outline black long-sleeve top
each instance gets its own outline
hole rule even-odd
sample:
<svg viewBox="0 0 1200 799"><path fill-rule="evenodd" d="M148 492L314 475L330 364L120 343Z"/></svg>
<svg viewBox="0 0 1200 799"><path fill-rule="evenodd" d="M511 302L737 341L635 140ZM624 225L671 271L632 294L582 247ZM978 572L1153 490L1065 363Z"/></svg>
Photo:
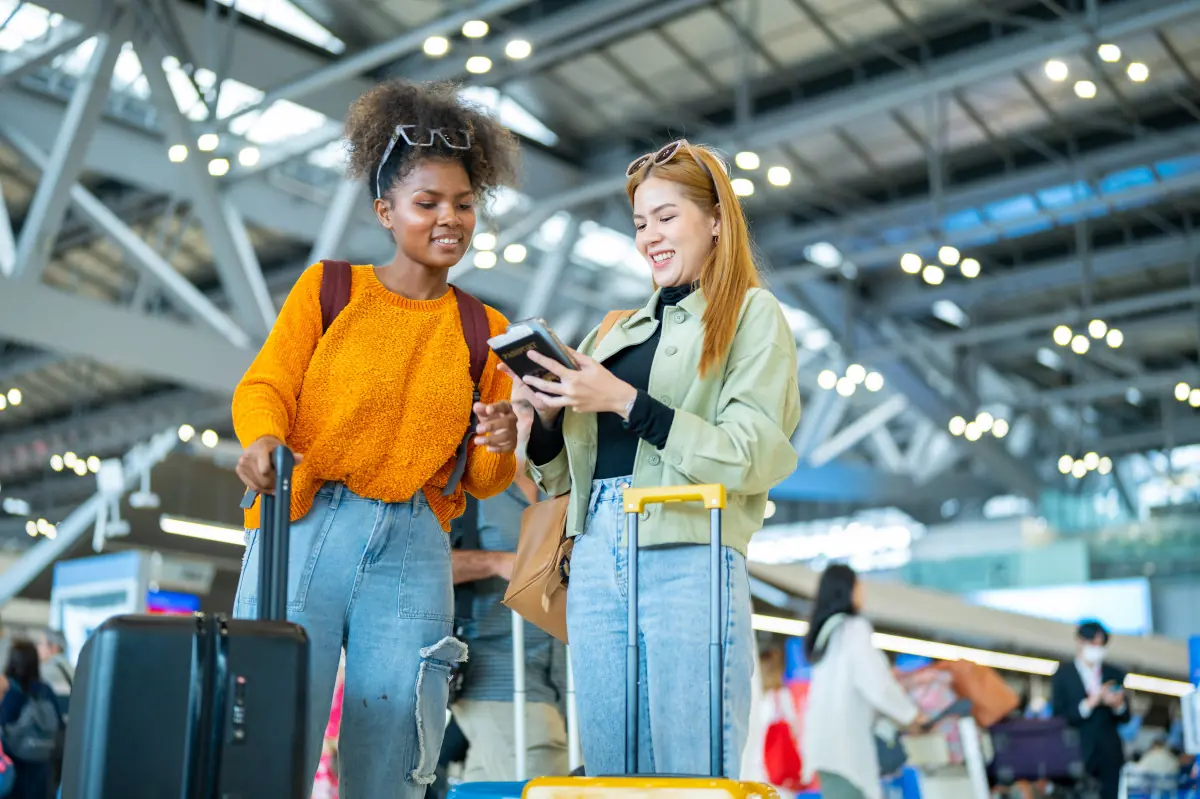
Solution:
<svg viewBox="0 0 1200 799"><path fill-rule="evenodd" d="M637 398L627 421L615 413L605 412L597 414L598 451L594 479L602 479L632 475L639 439L643 439L658 449L665 447L674 418L674 409L651 397L647 392L651 369L661 335L663 314L666 308L675 306L693 291L693 285L681 286L661 289L655 315L656 327L652 335L644 342L624 349L608 358L604 364L614 375L637 389ZM560 414L554 428L545 428L539 417L535 419L527 451L529 459L536 464L546 464L555 458L564 446Z"/></svg>

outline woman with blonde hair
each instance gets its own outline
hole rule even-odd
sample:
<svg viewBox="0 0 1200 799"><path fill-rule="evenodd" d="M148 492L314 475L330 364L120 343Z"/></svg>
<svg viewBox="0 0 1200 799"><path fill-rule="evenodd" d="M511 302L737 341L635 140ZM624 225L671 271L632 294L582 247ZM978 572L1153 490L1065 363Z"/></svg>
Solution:
<svg viewBox="0 0 1200 799"><path fill-rule="evenodd" d="M538 357L558 378L554 382L530 377L513 385L539 412L527 454L533 475L550 496L573 491L566 528L573 538L567 617L584 759L589 774L619 773L624 768L627 568L621 495L625 488L720 483L729 491L723 527L724 560L721 576L724 647L724 774L736 778L747 734L755 650L745 552L752 534L762 527L768 491L792 472L798 460L789 440L799 420L796 344L778 301L761 287L744 213L721 159L710 150L679 140L633 161L626 172L638 248L652 272L656 289L642 309L624 313L600 341L597 329L582 342L574 371ZM675 504L648 508L640 522L639 595L640 677L639 772L708 774L709 712L705 682L708 661L709 517L702 506Z"/></svg>

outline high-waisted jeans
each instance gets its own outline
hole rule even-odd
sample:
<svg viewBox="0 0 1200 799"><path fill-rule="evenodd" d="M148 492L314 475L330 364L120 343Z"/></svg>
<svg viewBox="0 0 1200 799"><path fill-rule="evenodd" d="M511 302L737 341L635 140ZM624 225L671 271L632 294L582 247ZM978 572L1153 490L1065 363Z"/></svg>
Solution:
<svg viewBox="0 0 1200 799"><path fill-rule="evenodd" d="M453 604L450 542L422 494L400 504L363 499L338 483L328 483L318 491L311 510L290 527L287 619L304 626L310 639L310 695L308 731L308 774L315 775L343 646L346 651L343 715L339 737L340 795L345 799L420 799L434 778L446 721L451 664L466 658L465 646L452 637ZM247 531L247 545L235 605L235 617L256 617L259 550L257 530Z"/></svg>
<svg viewBox="0 0 1200 799"><path fill-rule="evenodd" d="M709 551L707 546L681 545L641 549L639 556L638 602L640 643L638 769L641 773L708 775L710 771L709 658ZM625 683L627 632L627 559L622 489L632 483L631 478L612 478L593 482L585 532L574 541L567 598L568 633L585 767L589 775L618 775L625 772ZM748 732L755 647L751 625L751 602L745 558L734 550L725 547L721 579L724 647L723 714L724 775L737 778Z"/></svg>

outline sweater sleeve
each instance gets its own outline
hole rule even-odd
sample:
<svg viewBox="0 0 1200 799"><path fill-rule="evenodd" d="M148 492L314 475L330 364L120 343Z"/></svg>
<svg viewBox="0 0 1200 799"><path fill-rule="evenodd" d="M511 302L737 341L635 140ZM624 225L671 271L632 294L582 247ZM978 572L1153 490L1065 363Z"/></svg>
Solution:
<svg viewBox="0 0 1200 799"><path fill-rule="evenodd" d="M516 472L516 462L515 453L490 453L486 447L477 447L471 444L468 453L468 462L463 478L463 488L478 499L486 499L502 492L511 484ZM480 395L482 403L489 404L510 400L512 388L511 378L498 370L499 360L494 352L490 352L480 382ZM507 327L508 322L502 314L488 307L489 329L492 336L502 333Z"/></svg>
<svg viewBox="0 0 1200 799"><path fill-rule="evenodd" d="M320 292L323 268L319 263L305 270L289 294L267 339L235 390L232 403L232 414L236 435L244 448L260 438L271 435L286 442L296 416L298 397L308 365L320 339L322 331Z"/></svg>

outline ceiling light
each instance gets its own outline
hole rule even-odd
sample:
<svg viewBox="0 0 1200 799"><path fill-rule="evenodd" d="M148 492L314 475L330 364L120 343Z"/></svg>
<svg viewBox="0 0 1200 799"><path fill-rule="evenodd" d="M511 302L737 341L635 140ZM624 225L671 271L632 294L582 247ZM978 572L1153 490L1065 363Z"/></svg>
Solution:
<svg viewBox="0 0 1200 799"><path fill-rule="evenodd" d="M1110 63L1114 63L1120 60L1122 54L1120 49L1117 45L1109 43L1099 45L1097 52L1101 60Z"/></svg>
<svg viewBox="0 0 1200 799"><path fill-rule="evenodd" d="M990 431L995 421L994 417L988 412L985 411L978 414L975 420L981 431L986 433Z"/></svg>
<svg viewBox="0 0 1200 799"><path fill-rule="evenodd" d="M879 372L869 372L864 381L864 386L868 391L875 392L881 390L884 384L884 378Z"/></svg>
<svg viewBox="0 0 1200 799"><path fill-rule="evenodd" d="M449 43L448 39L442 36L430 36L425 41L423 45L423 50L425 54L431 57L439 57L445 55L449 50Z"/></svg>
<svg viewBox="0 0 1200 799"><path fill-rule="evenodd" d="M922 277L928 285L940 285L944 279L944 272L942 268L936 265L931 264L925 266L922 273Z"/></svg>
<svg viewBox="0 0 1200 799"><path fill-rule="evenodd" d="M1149 70L1146 65L1140 62L1133 62L1128 65L1127 72L1128 77L1135 82L1143 82L1147 80L1149 76Z"/></svg>
<svg viewBox="0 0 1200 799"><path fill-rule="evenodd" d="M1059 325L1054 330L1052 335L1055 343L1060 346L1066 346L1070 343L1073 334L1070 328L1064 325Z"/></svg>
<svg viewBox="0 0 1200 799"><path fill-rule="evenodd" d="M821 371L817 378L817 383L822 389L831 390L835 387L838 379L836 374L831 370L827 369Z"/></svg>
<svg viewBox="0 0 1200 799"><path fill-rule="evenodd" d="M996 419L993 425L991 432L997 438L1004 438L1008 433L1010 428L1008 422L1004 419Z"/></svg>
<svg viewBox="0 0 1200 799"><path fill-rule="evenodd" d="M74 468L74 466L77 461L77 456L73 451L69 451L64 454L63 459L64 463L67 468Z"/></svg>
<svg viewBox="0 0 1200 799"><path fill-rule="evenodd" d="M961 262L960 267L961 273L964 277L972 279L979 276L981 270L980 263L975 258L966 258Z"/></svg>
<svg viewBox="0 0 1200 799"><path fill-rule="evenodd" d="M0 411L3 411L7 405L7 401L6 397L2 394L0 394Z"/></svg>
<svg viewBox="0 0 1200 799"><path fill-rule="evenodd" d="M1076 95L1082 99L1091 99L1096 96L1097 90L1095 83L1088 80L1080 80L1075 83L1074 88Z"/></svg>
<svg viewBox="0 0 1200 799"><path fill-rule="evenodd" d="M461 30L464 37L471 38L481 38L487 35L490 29L488 23L482 20L470 20L464 23Z"/></svg>
<svg viewBox="0 0 1200 799"><path fill-rule="evenodd" d="M1184 382L1180 382L1175 386L1174 395L1177 400L1182 402L1187 400L1191 390L1190 385Z"/></svg>
<svg viewBox="0 0 1200 799"><path fill-rule="evenodd" d="M1107 456L1105 456L1100 459L1097 470L1101 475L1107 475L1112 471L1113 465L1113 461Z"/></svg>
<svg viewBox="0 0 1200 799"><path fill-rule="evenodd" d="M1119 329L1113 328L1108 331L1108 332L1105 338L1106 343L1112 348L1116 349L1121 347L1124 341L1124 335Z"/></svg>
<svg viewBox="0 0 1200 799"><path fill-rule="evenodd" d="M497 243L497 239L495 235L488 232L482 232L475 235L472 244L477 250L486 251L494 249Z"/></svg>
<svg viewBox="0 0 1200 799"><path fill-rule="evenodd" d="M1072 466L1071 473L1075 478L1080 479L1086 475L1088 471L1083 461L1075 461Z"/></svg>
<svg viewBox="0 0 1200 799"><path fill-rule="evenodd" d="M528 57L532 51L532 46L527 40L519 39L514 39L507 43L505 49L505 53L508 58L515 60L520 60Z"/></svg>
<svg viewBox="0 0 1200 799"><path fill-rule="evenodd" d="M1085 466L1089 471L1094 470L1098 467L1100 458L1097 452L1092 451L1085 454L1084 458L1082 459Z"/></svg>
<svg viewBox="0 0 1200 799"><path fill-rule="evenodd" d="M967 423L963 416L954 416L949 421L948 428L950 433L955 436L961 436L965 431Z"/></svg>
<svg viewBox="0 0 1200 799"><path fill-rule="evenodd" d="M903 271L909 274L919 274L923 265L921 257L913 253L908 253L900 258L900 264Z"/></svg>
<svg viewBox="0 0 1200 799"><path fill-rule="evenodd" d="M168 151L168 158L173 163L179 163L185 161L188 154L188 149L186 145L182 144L175 144L170 147Z"/></svg>
<svg viewBox="0 0 1200 799"><path fill-rule="evenodd" d="M74 461L73 470L78 476L84 476L89 472L85 461L81 459Z"/></svg>
<svg viewBox="0 0 1200 799"><path fill-rule="evenodd" d="M197 138L197 145L198 149L203 152L211 152L216 150L220 143L220 139L217 133L203 133Z"/></svg>
<svg viewBox="0 0 1200 799"><path fill-rule="evenodd" d="M1067 77L1069 73L1067 65L1061 60L1053 59L1047 61L1044 66L1045 74L1052 80L1058 82L1064 81Z"/></svg>
<svg viewBox="0 0 1200 799"><path fill-rule="evenodd" d="M239 528L193 521L164 514L160 518L160 529L165 533L240 546L245 546L245 531Z"/></svg>
<svg viewBox="0 0 1200 799"><path fill-rule="evenodd" d="M1193 388L1189 394L1187 401L1193 407L1200 407L1200 388Z"/></svg>
<svg viewBox="0 0 1200 799"><path fill-rule="evenodd" d="M100 459L97 456L93 455L87 458L86 464L87 470L94 474L99 472L101 465Z"/></svg>
<svg viewBox="0 0 1200 799"><path fill-rule="evenodd" d="M1094 319L1089 322L1088 329L1089 335L1097 339L1104 337L1108 329L1108 327L1105 321L1101 319Z"/></svg>
<svg viewBox="0 0 1200 799"><path fill-rule="evenodd" d="M1074 465L1074 459L1069 455L1063 454L1058 461L1058 468L1061 473L1065 475L1071 473Z"/></svg>
<svg viewBox="0 0 1200 799"><path fill-rule="evenodd" d="M181 442L186 443L190 441L195 436L195 429L189 424L182 424L178 430L178 436Z"/></svg>
<svg viewBox="0 0 1200 799"><path fill-rule="evenodd" d="M19 406L23 399L23 395L19 388L12 388L6 393L8 403L14 406Z"/></svg>
<svg viewBox="0 0 1200 799"><path fill-rule="evenodd" d="M848 397L854 394L857 385L852 381L845 377L837 379L836 388L838 394L844 397Z"/></svg>
<svg viewBox="0 0 1200 799"><path fill-rule="evenodd" d="M791 181L791 172L787 167L781 166L771 166L767 172L767 179L770 184L778 187L783 187L789 185Z"/></svg>
<svg viewBox="0 0 1200 799"><path fill-rule="evenodd" d="M1090 349L1090 343L1087 337L1080 335L1075 335L1071 342L1071 349L1077 354L1085 354Z"/></svg>
<svg viewBox="0 0 1200 799"><path fill-rule="evenodd" d="M740 151L735 156L735 164L739 169L748 170L755 170L759 168L760 164L760 159L757 153L750 151Z"/></svg>
<svg viewBox="0 0 1200 799"><path fill-rule="evenodd" d="M219 436L214 430L208 429L203 432L201 436L201 443L206 447L210 448L215 448L219 442Z"/></svg>
<svg viewBox="0 0 1200 799"><path fill-rule="evenodd" d="M503 254L504 259L511 263L519 263L525 260L527 253L526 247L518 243L514 243L509 245L504 249Z"/></svg>
<svg viewBox="0 0 1200 799"><path fill-rule="evenodd" d="M26 521L25 529L28 535L32 537L37 537L38 533L36 522L32 520Z"/></svg>
<svg viewBox="0 0 1200 799"><path fill-rule="evenodd" d="M473 261L475 267L481 269L489 269L495 267L498 259L494 251L487 250L476 252Z"/></svg>
<svg viewBox="0 0 1200 799"><path fill-rule="evenodd" d="M983 432L977 422L971 421L966 424L964 431L964 437L969 441L974 442L979 440Z"/></svg>
<svg viewBox="0 0 1200 799"><path fill-rule="evenodd" d="M254 167L260 162L260 150L256 147L245 147L239 151L238 156L239 164L245 167Z"/></svg>
<svg viewBox="0 0 1200 799"><path fill-rule="evenodd" d="M734 178L731 182L733 188L736 196L743 197L753 195L754 191L754 186L753 182L745 178Z"/></svg>
<svg viewBox="0 0 1200 799"><path fill-rule="evenodd" d="M473 56L467 59L465 67L467 71L473 74L482 74L488 72L492 67L492 63L489 57L483 56Z"/></svg>
<svg viewBox="0 0 1200 799"><path fill-rule="evenodd" d="M960 253L958 249L952 246L947 245L940 248L938 252L938 257L941 262L947 266L953 266L959 262L960 257Z"/></svg>
<svg viewBox="0 0 1200 799"><path fill-rule="evenodd" d="M862 365L855 363L849 365L846 370L845 376L856 384L861 384L864 380L866 376L866 370Z"/></svg>
<svg viewBox="0 0 1200 799"><path fill-rule="evenodd" d="M210 161L208 165L208 170L209 174L215 177L220 177L225 175L229 172L230 165L228 160L224 158L217 158Z"/></svg>
<svg viewBox="0 0 1200 799"><path fill-rule="evenodd" d="M768 500L765 505L764 512L764 520L772 518L775 514L777 510L776 504L772 501Z"/></svg>
<svg viewBox="0 0 1200 799"><path fill-rule="evenodd" d="M50 466L54 472L61 472L65 466L64 461L61 455L55 454L50 457Z"/></svg>

